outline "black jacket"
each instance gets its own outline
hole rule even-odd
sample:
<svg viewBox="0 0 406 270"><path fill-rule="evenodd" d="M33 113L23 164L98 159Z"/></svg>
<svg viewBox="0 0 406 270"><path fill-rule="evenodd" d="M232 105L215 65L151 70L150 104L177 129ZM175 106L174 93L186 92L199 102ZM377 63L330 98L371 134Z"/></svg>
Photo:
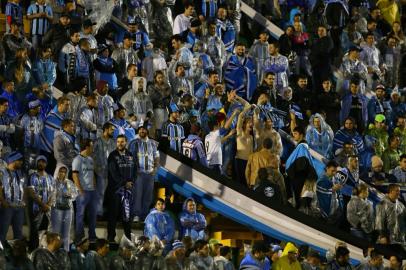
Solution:
<svg viewBox="0 0 406 270"><path fill-rule="evenodd" d="M132 154L126 149L124 154L122 155L116 150L110 153L108 160L108 179L107 192L111 194L116 192L120 188L126 185L127 182L131 181L135 184L136 176L136 166L134 158Z"/></svg>

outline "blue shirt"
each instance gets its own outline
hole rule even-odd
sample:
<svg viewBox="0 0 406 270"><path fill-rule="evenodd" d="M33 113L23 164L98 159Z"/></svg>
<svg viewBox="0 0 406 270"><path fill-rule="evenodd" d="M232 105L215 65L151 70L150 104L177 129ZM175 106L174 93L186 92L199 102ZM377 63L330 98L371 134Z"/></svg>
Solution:
<svg viewBox="0 0 406 270"><path fill-rule="evenodd" d="M31 20L31 35L44 35L47 31L49 28L49 22L47 18L46 17L43 17L39 18L35 18ZM34 3L29 6L27 11L27 15L31 15L40 13L45 12L47 15L52 17L53 15L51 7L50 7L46 5L40 5L36 3Z"/></svg>
<svg viewBox="0 0 406 270"><path fill-rule="evenodd" d="M14 118L18 116L22 113L21 103L20 102L17 98L14 92L13 93L9 93L5 91L4 90L0 97L2 97L8 100L9 108L8 106L7 114L12 118Z"/></svg>
<svg viewBox="0 0 406 270"><path fill-rule="evenodd" d="M129 143L129 150L132 154L136 163L138 172L146 173L151 174L155 170L155 166L154 162L159 156L159 152L157 149L157 143L154 141L147 138L144 140L140 138L136 138L136 139Z"/></svg>
<svg viewBox="0 0 406 270"><path fill-rule="evenodd" d="M47 174L46 172L44 176L41 176L37 173L33 173L29 179L28 185L28 189L29 188L33 189L35 194L40 197L42 203L47 204L50 200L52 197L55 190L55 184L54 180L52 176ZM34 200L33 205L33 211L37 213L40 209L40 207Z"/></svg>
<svg viewBox="0 0 406 270"><path fill-rule="evenodd" d="M72 163L72 172L74 172L78 173L78 175L80 182L81 187L86 191L91 191L95 190L94 181L94 170L93 159L90 157L86 157L81 155L77 155L74 159Z"/></svg>

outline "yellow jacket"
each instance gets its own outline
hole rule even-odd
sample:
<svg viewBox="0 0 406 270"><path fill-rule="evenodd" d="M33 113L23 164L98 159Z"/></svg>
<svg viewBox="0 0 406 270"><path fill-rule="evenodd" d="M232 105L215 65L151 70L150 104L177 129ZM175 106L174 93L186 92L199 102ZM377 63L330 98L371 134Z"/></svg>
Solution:
<svg viewBox="0 0 406 270"><path fill-rule="evenodd" d="M401 20L400 19L399 8L396 2L397 1L383 0L378 0L376 4L377 7L381 10L382 16L391 26L393 23L393 22Z"/></svg>

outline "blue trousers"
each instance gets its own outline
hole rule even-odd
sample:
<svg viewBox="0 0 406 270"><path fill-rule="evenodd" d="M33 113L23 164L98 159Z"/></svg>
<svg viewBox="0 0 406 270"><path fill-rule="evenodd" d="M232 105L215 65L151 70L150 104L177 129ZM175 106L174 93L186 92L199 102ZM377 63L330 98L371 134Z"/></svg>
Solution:
<svg viewBox="0 0 406 270"><path fill-rule="evenodd" d="M60 234L61 238L63 241L63 246L66 251L69 251L70 235L70 230L72 221L73 213L73 209L62 210L54 208L51 211L51 222L52 232Z"/></svg>
<svg viewBox="0 0 406 270"><path fill-rule="evenodd" d="M137 179L135 183L135 187L134 208L134 216L140 217L140 219L144 219L148 215L150 206L153 200L154 179L154 175L143 173L138 173Z"/></svg>
<svg viewBox="0 0 406 270"><path fill-rule="evenodd" d="M80 239L85 236L84 229L84 218L85 210L87 210L88 216L89 236L89 240L93 240L97 239L95 229L96 229L97 209L96 200L97 202L97 195L95 190L91 191L84 191L83 195L79 195L76 199L76 214L75 235L75 239Z"/></svg>
<svg viewBox="0 0 406 270"><path fill-rule="evenodd" d="M24 220L24 208L20 207L21 208L11 207L9 208L0 208L0 240L3 244L5 242L8 230L10 225L12 226L14 239L22 239L23 235L22 231Z"/></svg>

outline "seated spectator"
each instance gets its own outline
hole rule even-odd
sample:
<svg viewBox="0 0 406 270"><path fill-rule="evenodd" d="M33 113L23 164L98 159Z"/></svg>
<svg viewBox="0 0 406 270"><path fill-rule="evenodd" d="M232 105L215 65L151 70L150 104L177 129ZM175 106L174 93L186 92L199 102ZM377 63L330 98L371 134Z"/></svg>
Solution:
<svg viewBox="0 0 406 270"><path fill-rule="evenodd" d="M12 253L7 256L7 263L5 257L3 261L2 258L3 252L0 247L0 261L5 268L6 269L35 269L33 263L29 257L28 251L27 244L26 240L15 240L11 245L11 252ZM0 246L1 248L1 244L0 242Z"/></svg>
<svg viewBox="0 0 406 270"><path fill-rule="evenodd" d="M246 252L245 256L244 257L240 263L240 268L238 269L245 269L266 270L270 270L270 264L269 260L266 256L266 254L269 250L269 247L262 241L256 241L252 246L251 251Z"/></svg>
<svg viewBox="0 0 406 270"><path fill-rule="evenodd" d="M372 250L370 253L368 262L362 264L357 267L357 269L361 270L378 269L383 269L383 256L375 250Z"/></svg>
<svg viewBox="0 0 406 270"><path fill-rule="evenodd" d="M316 184L317 186L317 197L322 217L328 221L326 222L333 224L339 222L342 217L344 204L343 199L341 192L342 185L333 182L333 178L336 174L338 165L335 161L330 161L326 166L326 170L325 174L318 179Z"/></svg>
<svg viewBox="0 0 406 270"><path fill-rule="evenodd" d="M120 242L119 247L117 254L112 256L109 260L108 265L109 263L109 269L127 269L133 266L133 262L134 260L132 257L132 253L135 247L134 243L123 235L123 236Z"/></svg>
<svg viewBox="0 0 406 270"><path fill-rule="evenodd" d="M365 150L364 142L362 136L357 132L355 120L351 117L347 117L349 118L345 119L343 127L340 128L336 133L334 137L333 144L333 151L335 154L337 149L343 148L345 142L348 142L353 144L355 148L355 154L358 154L364 152Z"/></svg>
<svg viewBox="0 0 406 270"><path fill-rule="evenodd" d="M70 269L70 261L66 251L60 251L60 246L61 248L62 242L60 236L56 233L50 233L48 232L46 237L47 247L45 248L41 247L35 250L32 255L32 259L35 269Z"/></svg>
<svg viewBox="0 0 406 270"><path fill-rule="evenodd" d="M380 185L385 182L388 182L389 175L383 171L384 164L382 160L382 159L377 156L373 156L371 159L371 169L366 173L360 175L361 179L369 184Z"/></svg>
<svg viewBox="0 0 406 270"><path fill-rule="evenodd" d="M389 240L391 244L399 243L400 244L406 241L405 237L406 226L405 228L406 209L404 205L399 201L400 193L400 186L397 184L390 184L388 188L388 192L384 199L376 206L376 211L375 230L381 233L389 233Z"/></svg>
<svg viewBox="0 0 406 270"><path fill-rule="evenodd" d="M388 146L385 150L382 155L383 165L384 165L383 169L385 173L388 173L396 167L398 163L400 158L401 152L399 151L400 139L399 137L395 135L391 135L388 139Z"/></svg>
<svg viewBox="0 0 406 270"><path fill-rule="evenodd" d="M272 266L272 270L298 270L302 269L299 261L298 260L298 248L293 244L289 242L288 242L285 247L283 251L282 255Z"/></svg>
<svg viewBox="0 0 406 270"><path fill-rule="evenodd" d="M342 269L345 270L352 270L353 268L351 264L350 263L350 252L347 247L339 246L340 247L336 248L335 256L335 260L334 260L328 264L327 265L326 270Z"/></svg>
<svg viewBox="0 0 406 270"><path fill-rule="evenodd" d="M353 195L347 205L347 219L351 226L351 234L362 239L371 240L371 234L373 230L374 226L374 211L372 203L368 199L368 195L369 193L367 184L360 184L359 186L353 189Z"/></svg>
<svg viewBox="0 0 406 270"><path fill-rule="evenodd" d="M183 210L179 217L181 226L180 231L180 238L183 238L185 236L190 236L193 241L204 239L206 234L205 232L206 226L206 220L203 214L196 211L196 204L193 198L189 198L184 201Z"/></svg>
<svg viewBox="0 0 406 270"><path fill-rule="evenodd" d="M184 244L180 241L176 239L172 245L172 249L170 253L166 256L165 261L166 266L168 270L188 269L192 269L193 265L190 259L184 255L186 251Z"/></svg>
<svg viewBox="0 0 406 270"><path fill-rule="evenodd" d="M86 264L88 269L108 269L108 265L107 256L109 252L109 244L107 240L105 239L97 239L96 241L96 245L95 250L91 250L87 252L86 258L87 264Z"/></svg>
<svg viewBox="0 0 406 270"><path fill-rule="evenodd" d="M71 269L74 270L84 269L85 268L87 263L86 259L86 255L89 249L89 240L86 238L82 238L84 239L77 240L72 247L69 252L69 255L71 263Z"/></svg>
<svg viewBox="0 0 406 270"><path fill-rule="evenodd" d="M319 252L314 250L310 250L308 253L306 258L304 262L301 263L302 269L303 270L321 270L321 256Z"/></svg>
<svg viewBox="0 0 406 270"><path fill-rule="evenodd" d="M148 215L145 219L144 235L151 239L155 237L165 246L164 255L166 255L170 250L175 231L175 226L174 222L172 218L165 210L165 201L159 197L156 201L155 206Z"/></svg>
<svg viewBox="0 0 406 270"><path fill-rule="evenodd" d="M399 159L399 164L396 168L392 170L391 174L395 177L397 183L406 183L406 154L402 154Z"/></svg>
<svg viewBox="0 0 406 270"><path fill-rule="evenodd" d="M271 157L272 141L270 138L267 138L263 140L262 148L260 151L250 154L245 171L245 177L246 175L247 183L248 187L252 189L252 188L258 184L256 182L257 178L258 170L262 168L266 168L271 166L270 162L272 161Z"/></svg>
<svg viewBox="0 0 406 270"><path fill-rule="evenodd" d="M209 251L209 246L207 241L205 240L200 239L195 242L194 247L194 253L191 254L190 259L192 263L197 269L214 270L215 270L215 266L214 262L213 257L210 256Z"/></svg>
<svg viewBox="0 0 406 270"><path fill-rule="evenodd" d="M306 140L308 143L310 148L314 150L320 154L324 157L328 159L332 156L333 138L333 132L331 128L325 121L323 117L319 114L315 114L310 117L309 124L306 133Z"/></svg>

